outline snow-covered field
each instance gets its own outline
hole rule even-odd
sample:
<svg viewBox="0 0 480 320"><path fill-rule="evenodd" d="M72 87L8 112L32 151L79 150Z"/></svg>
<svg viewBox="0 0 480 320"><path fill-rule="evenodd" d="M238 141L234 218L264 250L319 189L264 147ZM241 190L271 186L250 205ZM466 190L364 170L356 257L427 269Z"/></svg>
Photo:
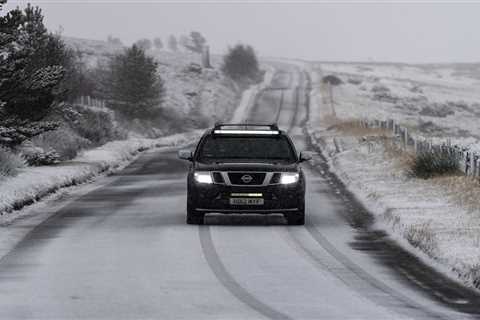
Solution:
<svg viewBox="0 0 480 320"><path fill-rule="evenodd" d="M475 115L476 101L480 101L480 95L473 88L479 83L472 74L456 74L454 69L443 67L428 69L418 67L390 65L371 66L348 64L317 64L311 70L312 86L309 132L315 143L321 147L333 171L376 217L376 227L385 230L407 248L448 275L470 286L480 287L480 221L477 184L467 180L463 177L445 177L426 180L413 178L407 174L402 155L393 151L382 137L384 133L365 130L349 130L335 128L328 93L320 83L321 76L328 74L338 74L346 84L334 89L334 107L339 121L358 118L377 119L395 119L416 130L417 134L430 137L451 137L462 144L477 143L476 135L480 130L474 123L478 121ZM427 105L438 111L448 101L463 101L468 108L451 108L455 112L445 117L418 114ZM389 88L388 94L399 99L395 102L377 101L370 89L381 84ZM439 128L437 132L423 132L421 122L430 122ZM422 103L411 103L410 108L405 105L409 97L417 97ZM422 93L410 91L415 85L422 89Z"/></svg>
<svg viewBox="0 0 480 320"><path fill-rule="evenodd" d="M344 84L333 89L333 95L335 111L340 118L364 118L381 120L394 119L406 127L413 129L412 133L420 137L431 138L436 141L445 141L450 138L452 143L477 149L480 137L480 130L477 119L480 115L480 76L479 65L475 64L415 65L392 64L344 63L315 63L314 68L324 76L334 74L341 78Z"/></svg>

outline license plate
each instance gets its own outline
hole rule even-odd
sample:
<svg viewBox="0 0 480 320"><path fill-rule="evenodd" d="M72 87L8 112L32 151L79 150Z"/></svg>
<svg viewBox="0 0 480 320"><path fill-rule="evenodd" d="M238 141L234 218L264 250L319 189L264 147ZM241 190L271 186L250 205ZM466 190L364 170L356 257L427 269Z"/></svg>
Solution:
<svg viewBox="0 0 480 320"><path fill-rule="evenodd" d="M262 198L230 198L230 204L233 205L263 205L264 203L264 199Z"/></svg>

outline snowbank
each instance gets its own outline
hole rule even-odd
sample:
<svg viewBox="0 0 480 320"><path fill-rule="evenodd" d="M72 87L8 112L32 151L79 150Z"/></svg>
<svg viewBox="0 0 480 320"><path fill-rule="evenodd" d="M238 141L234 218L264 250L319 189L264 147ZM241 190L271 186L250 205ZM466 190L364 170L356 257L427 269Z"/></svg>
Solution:
<svg viewBox="0 0 480 320"><path fill-rule="evenodd" d="M452 185L458 185L461 178L441 178L430 180L413 179L406 174L401 162L390 154L389 146L374 133L362 135L355 134L330 128L327 118L331 113L329 103L324 103L318 74L313 68L310 72L313 80L312 85L310 113L310 120L307 126L307 130L314 144L320 147L328 161L331 169L345 185L376 217L376 227L383 229L408 250L413 252L427 263L442 271L451 278L473 287L480 288L480 216L478 211L459 202L457 197L451 191ZM336 107L343 108L339 102ZM340 96L338 101L342 101Z"/></svg>
<svg viewBox="0 0 480 320"><path fill-rule="evenodd" d="M33 203L63 188L72 186L87 182L103 173L108 173L120 169L134 159L138 153L152 148L181 145L190 143L200 135L199 130L187 133L175 135L157 139L151 139L131 138L127 140L110 142L98 148L82 152L78 157L55 166L28 167L21 170L17 176L2 180L0 184L0 223L11 220L10 213Z"/></svg>

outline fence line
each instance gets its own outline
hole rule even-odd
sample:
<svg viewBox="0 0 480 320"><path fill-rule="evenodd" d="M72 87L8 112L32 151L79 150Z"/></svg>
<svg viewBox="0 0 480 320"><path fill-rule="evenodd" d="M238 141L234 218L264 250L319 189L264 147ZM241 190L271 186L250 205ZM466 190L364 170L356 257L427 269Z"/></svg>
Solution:
<svg viewBox="0 0 480 320"><path fill-rule="evenodd" d="M407 128L396 123L394 119L384 120L385 121L375 120L360 120L360 126L367 128L378 128L388 130L392 132L396 141L398 142L402 149L408 152L419 154L432 153L437 154L442 152L454 155L458 160L459 167L466 176L480 177L480 155L471 151L467 148L456 145L452 145L450 140L447 140L446 143L440 144L433 144L432 142L425 139L420 140L412 136Z"/></svg>
<svg viewBox="0 0 480 320"><path fill-rule="evenodd" d="M93 98L89 96L81 96L74 102L81 105L90 106L94 107L105 108L106 102L105 104L105 100Z"/></svg>

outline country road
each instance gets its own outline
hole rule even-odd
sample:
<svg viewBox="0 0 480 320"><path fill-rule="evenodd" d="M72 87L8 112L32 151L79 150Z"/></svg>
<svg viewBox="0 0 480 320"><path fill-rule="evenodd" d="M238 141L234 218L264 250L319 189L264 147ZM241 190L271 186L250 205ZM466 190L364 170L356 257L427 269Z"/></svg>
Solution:
<svg viewBox="0 0 480 320"><path fill-rule="evenodd" d="M304 168L308 180L307 191L306 226L287 227L282 216L207 216L205 226L185 225L186 197L186 163L176 158L177 150L173 149L147 152L127 168L107 179L108 183L66 205L30 232L16 247L0 260L0 319L360 319L471 319L480 313L480 296L446 279L397 247L382 234L369 230L370 217L330 173L320 153ZM278 122L279 126L290 133L298 150L314 150L303 130L308 114L308 75L296 66L276 63L277 70L271 86L262 91L246 120L254 122Z"/></svg>

